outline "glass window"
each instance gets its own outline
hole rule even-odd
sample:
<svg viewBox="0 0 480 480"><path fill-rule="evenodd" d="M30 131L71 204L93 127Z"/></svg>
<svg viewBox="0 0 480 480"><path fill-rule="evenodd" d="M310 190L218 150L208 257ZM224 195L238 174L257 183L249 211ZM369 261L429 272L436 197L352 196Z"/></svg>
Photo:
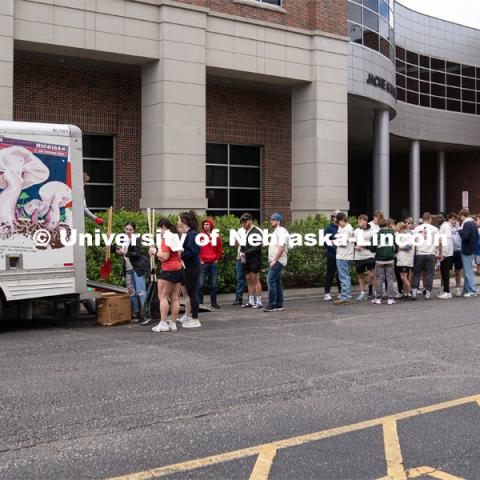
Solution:
<svg viewBox="0 0 480 480"><path fill-rule="evenodd" d="M405 61L406 59L406 50L402 48L397 46L396 49L396 57L398 60Z"/></svg>
<svg viewBox="0 0 480 480"><path fill-rule="evenodd" d="M363 10L363 24L365 27L377 32L378 32L379 28L379 18L377 14L365 8Z"/></svg>
<svg viewBox="0 0 480 480"><path fill-rule="evenodd" d="M353 22L360 24L362 24L362 8L360 5L350 2L348 4L348 19Z"/></svg>
<svg viewBox="0 0 480 480"><path fill-rule="evenodd" d="M425 82L421 81L420 84L420 92L426 94L430 94L430 84L429 82Z"/></svg>
<svg viewBox="0 0 480 480"><path fill-rule="evenodd" d="M207 192L208 206L209 209L226 208L228 207L228 189L207 188Z"/></svg>
<svg viewBox="0 0 480 480"><path fill-rule="evenodd" d="M88 174L90 178L90 183L97 183L108 184L113 185L114 181L113 161L99 160L94 160L84 159L83 164L84 169Z"/></svg>
<svg viewBox="0 0 480 480"><path fill-rule="evenodd" d="M461 103L460 101L448 99L447 102L447 110L459 112L461 112Z"/></svg>
<svg viewBox="0 0 480 480"><path fill-rule="evenodd" d="M114 195L113 190L113 185L109 186L105 185L99 185L87 184L85 188L85 197L87 205L89 209L95 211L108 209L109 207L113 205L113 199Z"/></svg>
<svg viewBox="0 0 480 480"><path fill-rule="evenodd" d="M414 65L418 65L419 61L419 56L418 54L413 52L407 51L407 62Z"/></svg>
<svg viewBox="0 0 480 480"><path fill-rule="evenodd" d="M379 22L379 32L380 36L387 40L389 40L390 28L388 22L382 19L380 19Z"/></svg>
<svg viewBox="0 0 480 480"><path fill-rule="evenodd" d="M456 86L460 87L461 83L461 77L457 75L449 74L447 76L447 84L451 86Z"/></svg>
<svg viewBox="0 0 480 480"><path fill-rule="evenodd" d="M430 57L421 55L420 58L420 66L427 68L430 68Z"/></svg>
<svg viewBox="0 0 480 480"><path fill-rule="evenodd" d="M364 32L364 45L374 50L378 51L379 49L379 37L377 33L365 29Z"/></svg>
<svg viewBox="0 0 480 480"><path fill-rule="evenodd" d="M349 22L348 25L349 30L349 34L351 38L351 41L355 43L362 44L363 42L363 36L362 27L360 26Z"/></svg>
<svg viewBox="0 0 480 480"><path fill-rule="evenodd" d="M380 0L379 8L379 12L382 17L385 18L388 23L389 19L389 6L385 0Z"/></svg>
<svg viewBox="0 0 480 480"><path fill-rule="evenodd" d="M411 104L418 105L419 103L419 97L418 93L414 92L407 91L407 102Z"/></svg>
<svg viewBox="0 0 480 480"><path fill-rule="evenodd" d="M206 178L206 186L228 186L228 167L224 167L212 166L207 165Z"/></svg>
<svg viewBox="0 0 480 480"><path fill-rule="evenodd" d="M83 150L83 167L85 172L89 175L90 179L89 183L85 186L85 196L88 207L92 210L104 210L114 205L114 137L106 135L91 135L87 134L82 136Z"/></svg>
<svg viewBox="0 0 480 480"><path fill-rule="evenodd" d="M96 158L113 159L114 153L113 136L101 135L83 135L82 141L83 145L83 156L90 158Z"/></svg>
<svg viewBox="0 0 480 480"><path fill-rule="evenodd" d="M260 202L260 190L240 189L230 189L230 206L231 208L243 210L258 209Z"/></svg>
<svg viewBox="0 0 480 480"><path fill-rule="evenodd" d="M206 162L209 164L228 164L228 146L223 144L207 144L206 155Z"/></svg>
<svg viewBox="0 0 480 480"><path fill-rule="evenodd" d="M443 98L436 97L432 96L431 99L431 107L434 108L438 109L445 110L445 99Z"/></svg>
<svg viewBox="0 0 480 480"><path fill-rule="evenodd" d="M467 90L463 89L462 92L462 100L470 102L474 102L476 101L476 97L475 93L477 93L473 90Z"/></svg>
<svg viewBox="0 0 480 480"><path fill-rule="evenodd" d="M406 66L404 62L397 59L396 64L396 70L398 73L402 73L402 74L406 73Z"/></svg>
<svg viewBox="0 0 480 480"><path fill-rule="evenodd" d="M401 101L405 101L406 99L406 93L404 89L402 88L397 88L397 99Z"/></svg>
<svg viewBox="0 0 480 480"><path fill-rule="evenodd" d="M261 148L257 146L219 144L207 144L207 159L206 172L207 182L206 197L208 201L208 215L214 215L231 213L239 216L247 210L257 217L260 217L261 175Z"/></svg>
<svg viewBox="0 0 480 480"><path fill-rule="evenodd" d="M390 45L388 41L382 37L380 37L380 53L382 53L385 57L390 58Z"/></svg>
<svg viewBox="0 0 480 480"><path fill-rule="evenodd" d="M418 78L419 76L419 68L416 66L412 66L414 65L407 64L406 67L407 72L407 76L415 78Z"/></svg>
<svg viewBox="0 0 480 480"><path fill-rule="evenodd" d="M428 95L420 95L420 105L424 107L430 107L430 96Z"/></svg>
<svg viewBox="0 0 480 480"><path fill-rule="evenodd" d="M262 3L265 3L278 6L282 6L282 0L256 0Z"/></svg>
<svg viewBox="0 0 480 480"><path fill-rule="evenodd" d="M452 99L456 99L460 100L461 98L461 91L459 88L451 87L447 87L447 97Z"/></svg>
<svg viewBox="0 0 480 480"><path fill-rule="evenodd" d="M443 60L435 58L431 58L431 68L435 70L444 71L445 71L445 64L446 64L445 60Z"/></svg>
<svg viewBox="0 0 480 480"><path fill-rule="evenodd" d="M420 68L420 79L426 81L430 81L430 69Z"/></svg>
<svg viewBox="0 0 480 480"><path fill-rule="evenodd" d="M363 5L368 8L376 12L378 12L378 0L363 0Z"/></svg>
<svg viewBox="0 0 480 480"><path fill-rule="evenodd" d="M471 66L462 65L462 75L475 78L475 67Z"/></svg>
<svg viewBox="0 0 480 480"><path fill-rule="evenodd" d="M475 90L476 86L475 84L475 80L471 78L466 77L462 77L462 87L465 88Z"/></svg>
<svg viewBox="0 0 480 480"><path fill-rule="evenodd" d="M230 145L230 165L243 165L260 166L260 148L255 146L250 146Z"/></svg>
<svg viewBox="0 0 480 480"><path fill-rule="evenodd" d="M461 73L461 69L460 64L451 62L447 62L446 67L447 72L459 75Z"/></svg>
<svg viewBox="0 0 480 480"><path fill-rule="evenodd" d="M431 73L431 81L437 83L445 84L445 73L440 73L442 72L432 70Z"/></svg>
<svg viewBox="0 0 480 480"><path fill-rule="evenodd" d="M231 167L230 172L230 186L239 187L260 188L260 168L238 167Z"/></svg>
<svg viewBox="0 0 480 480"><path fill-rule="evenodd" d="M462 103L462 112L465 113L471 114L475 114L475 103L463 102Z"/></svg>
<svg viewBox="0 0 480 480"><path fill-rule="evenodd" d="M436 96L443 97L445 96L445 86L443 85L436 84L432 83L431 86L431 94Z"/></svg>
<svg viewBox="0 0 480 480"><path fill-rule="evenodd" d="M397 87L404 88L406 88L406 78L404 75L398 74L397 73L396 78Z"/></svg>
<svg viewBox="0 0 480 480"><path fill-rule="evenodd" d="M417 79L409 78L407 76L407 90L418 92L419 88L419 82Z"/></svg>

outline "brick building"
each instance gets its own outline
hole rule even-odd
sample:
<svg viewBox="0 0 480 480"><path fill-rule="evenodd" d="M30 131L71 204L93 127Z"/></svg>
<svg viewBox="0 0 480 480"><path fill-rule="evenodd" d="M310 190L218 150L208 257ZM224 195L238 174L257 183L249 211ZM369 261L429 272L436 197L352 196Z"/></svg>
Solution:
<svg viewBox="0 0 480 480"><path fill-rule="evenodd" d="M167 213L189 208L216 214L250 211L260 217L279 210L288 218L343 208L356 214L380 208L397 217L428 210L435 212L461 208L462 191L469 191L471 209L480 212L480 194L476 179L480 171L480 31L438 20L412 11L390 0L71 0L1 0L0 11L0 118L40 122L69 123L79 126L84 134L84 165L92 180L86 193L92 208L116 207L130 209L153 207Z"/></svg>

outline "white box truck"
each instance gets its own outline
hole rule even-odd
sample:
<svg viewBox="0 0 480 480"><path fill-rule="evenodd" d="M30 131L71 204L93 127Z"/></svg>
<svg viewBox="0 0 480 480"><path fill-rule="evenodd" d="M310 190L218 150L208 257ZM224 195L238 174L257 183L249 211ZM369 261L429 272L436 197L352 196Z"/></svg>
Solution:
<svg viewBox="0 0 480 480"><path fill-rule="evenodd" d="M59 240L62 228L69 235L74 228L78 234L84 233L84 202L82 144L82 135L80 129L74 126L6 121L0 121L0 296L2 309L10 302L17 302L22 316L31 317L33 300L47 298L53 301L79 305L78 300L87 292L85 247L78 245L66 246Z"/></svg>

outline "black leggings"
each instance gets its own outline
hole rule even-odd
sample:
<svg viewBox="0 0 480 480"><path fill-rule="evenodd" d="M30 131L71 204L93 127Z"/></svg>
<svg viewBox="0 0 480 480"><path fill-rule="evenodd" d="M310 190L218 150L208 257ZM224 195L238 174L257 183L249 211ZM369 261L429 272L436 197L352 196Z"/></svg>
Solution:
<svg viewBox="0 0 480 480"><path fill-rule="evenodd" d="M445 257L442 261L440 265L443 287L443 291L446 293L450 293L450 272L453 266L454 260L454 256L449 256L451 257Z"/></svg>
<svg viewBox="0 0 480 480"><path fill-rule="evenodd" d="M340 281L339 281L337 268L336 267L336 256L326 256L326 272L324 282L325 290L325 294L329 294L331 289L331 288L335 275L336 277L339 293L341 293Z"/></svg>
<svg viewBox="0 0 480 480"><path fill-rule="evenodd" d="M193 319L198 319L199 304L198 289L199 280L200 274L200 264L194 266L185 268L184 283L190 300L192 316Z"/></svg>

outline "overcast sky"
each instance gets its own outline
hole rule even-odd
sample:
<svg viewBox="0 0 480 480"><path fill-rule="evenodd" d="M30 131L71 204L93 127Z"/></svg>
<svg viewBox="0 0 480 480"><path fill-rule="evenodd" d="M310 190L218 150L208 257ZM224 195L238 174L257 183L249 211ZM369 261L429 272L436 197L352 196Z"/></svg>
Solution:
<svg viewBox="0 0 480 480"><path fill-rule="evenodd" d="M397 0L402 4L414 10L433 16L464 25L480 29L480 0Z"/></svg>

